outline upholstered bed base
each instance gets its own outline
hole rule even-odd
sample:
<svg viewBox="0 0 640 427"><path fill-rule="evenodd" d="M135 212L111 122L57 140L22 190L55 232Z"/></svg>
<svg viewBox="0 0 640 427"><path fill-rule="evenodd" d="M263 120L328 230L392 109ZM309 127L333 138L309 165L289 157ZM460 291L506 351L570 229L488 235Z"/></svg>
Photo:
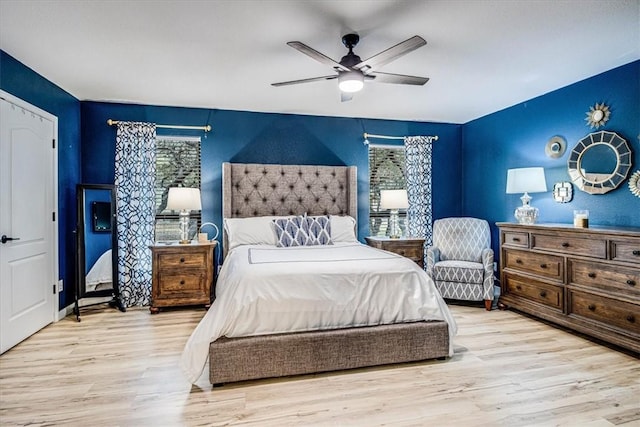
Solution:
<svg viewBox="0 0 640 427"><path fill-rule="evenodd" d="M239 381L323 372L447 357L449 353L449 343L448 324L443 321L430 321L343 329L237 338L221 338L210 344L210 382L215 385Z"/></svg>

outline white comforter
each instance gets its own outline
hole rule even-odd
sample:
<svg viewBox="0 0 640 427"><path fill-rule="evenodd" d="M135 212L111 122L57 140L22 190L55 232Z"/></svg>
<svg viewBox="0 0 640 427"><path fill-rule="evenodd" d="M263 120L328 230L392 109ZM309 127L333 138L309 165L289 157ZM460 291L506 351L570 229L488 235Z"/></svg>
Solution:
<svg viewBox="0 0 640 427"><path fill-rule="evenodd" d="M216 289L216 299L187 342L180 361L181 367L187 378L194 384L200 377L208 356L209 344L222 336L235 337L347 327L427 320L444 320L449 324L450 342L450 355L452 355L453 339L457 329L455 322L446 305L428 275L409 259L360 244L352 243L323 246L312 246L289 248L278 248L267 246L240 246L229 253L220 272Z"/></svg>
<svg viewBox="0 0 640 427"><path fill-rule="evenodd" d="M102 254L91 268L85 279L86 291L94 291L101 284L108 284L110 288L113 280L112 259L112 250L110 249Z"/></svg>

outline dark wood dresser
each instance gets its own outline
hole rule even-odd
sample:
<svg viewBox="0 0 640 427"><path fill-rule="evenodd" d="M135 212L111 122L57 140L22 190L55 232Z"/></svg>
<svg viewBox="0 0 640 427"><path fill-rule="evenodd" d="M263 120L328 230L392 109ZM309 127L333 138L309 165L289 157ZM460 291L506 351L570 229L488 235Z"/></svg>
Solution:
<svg viewBox="0 0 640 427"><path fill-rule="evenodd" d="M370 236L364 238L369 246L395 253L410 259L417 263L422 268L424 268L424 245L425 239L419 238L401 238L393 239L386 237L376 237Z"/></svg>
<svg viewBox="0 0 640 427"><path fill-rule="evenodd" d="M524 225L511 223L496 223L500 230L500 251L501 305L527 313L633 351L640 353L640 229L607 227L575 228L571 225L557 224Z"/></svg>
<svg viewBox="0 0 640 427"><path fill-rule="evenodd" d="M214 252L217 242L211 243L193 244L155 245L151 247L152 253L152 288L150 309L151 313L157 313L160 308L191 305L201 305L210 306L212 298L212 286L214 279Z"/></svg>

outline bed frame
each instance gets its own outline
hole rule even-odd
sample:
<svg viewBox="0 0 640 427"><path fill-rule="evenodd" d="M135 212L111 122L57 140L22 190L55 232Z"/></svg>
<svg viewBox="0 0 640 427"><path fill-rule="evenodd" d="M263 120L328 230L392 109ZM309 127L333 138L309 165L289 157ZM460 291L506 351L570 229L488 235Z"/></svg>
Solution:
<svg viewBox="0 0 640 427"><path fill-rule="evenodd" d="M220 338L210 344L209 376L213 385L255 379L314 373L447 357L449 353L448 325L444 320L307 332L236 338ZM295 215L305 213L309 215L349 215L357 219L357 182L356 167L247 164L223 163L223 217L230 218L272 215ZM223 231L223 242L226 255L227 237Z"/></svg>

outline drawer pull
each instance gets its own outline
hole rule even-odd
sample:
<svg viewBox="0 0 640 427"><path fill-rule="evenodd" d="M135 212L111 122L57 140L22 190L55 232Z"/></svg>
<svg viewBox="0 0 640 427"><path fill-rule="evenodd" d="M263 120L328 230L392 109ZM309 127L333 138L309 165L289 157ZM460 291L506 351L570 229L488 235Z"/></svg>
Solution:
<svg viewBox="0 0 640 427"><path fill-rule="evenodd" d="M183 263L185 262L185 258L183 256L181 259L180 257L180 262Z"/></svg>
<svg viewBox="0 0 640 427"><path fill-rule="evenodd" d="M632 315L628 315L626 318L627 321L631 323L634 323L635 321L635 317Z"/></svg>
<svg viewBox="0 0 640 427"><path fill-rule="evenodd" d="M522 287L519 285L517 285L516 288L518 290L522 290Z"/></svg>
<svg viewBox="0 0 640 427"><path fill-rule="evenodd" d="M636 256L640 256L640 250L633 250L632 254Z"/></svg>
<svg viewBox="0 0 640 427"><path fill-rule="evenodd" d="M404 250L400 250L399 253L400 255L404 256L405 255L405 251Z"/></svg>
<svg viewBox="0 0 640 427"><path fill-rule="evenodd" d="M588 272L588 277L593 279L594 278L596 277L596 273L590 272L589 274Z"/></svg>
<svg viewBox="0 0 640 427"><path fill-rule="evenodd" d="M520 238L516 237L515 236L512 240L515 242L520 242Z"/></svg>
<svg viewBox="0 0 640 427"><path fill-rule="evenodd" d="M180 285L184 285L185 283L184 279L183 281L182 279L180 282Z"/></svg>
<svg viewBox="0 0 640 427"><path fill-rule="evenodd" d="M595 311L596 307L594 304L589 304L587 308L591 311Z"/></svg>
<svg viewBox="0 0 640 427"><path fill-rule="evenodd" d="M567 242L564 242L560 245L564 248L566 248L570 246L571 245Z"/></svg>
<svg viewBox="0 0 640 427"><path fill-rule="evenodd" d="M636 284L637 283L633 280L630 279L626 281L626 284L630 286L635 286Z"/></svg>
<svg viewBox="0 0 640 427"><path fill-rule="evenodd" d="M546 269L548 267L547 264L542 264L539 266L543 269Z"/></svg>
<svg viewBox="0 0 640 427"><path fill-rule="evenodd" d="M516 262L517 264L521 264L524 262L520 259L516 259L515 263Z"/></svg>
<svg viewBox="0 0 640 427"><path fill-rule="evenodd" d="M547 295L546 291L541 291L539 295L541 296L539 297L545 298Z"/></svg>

